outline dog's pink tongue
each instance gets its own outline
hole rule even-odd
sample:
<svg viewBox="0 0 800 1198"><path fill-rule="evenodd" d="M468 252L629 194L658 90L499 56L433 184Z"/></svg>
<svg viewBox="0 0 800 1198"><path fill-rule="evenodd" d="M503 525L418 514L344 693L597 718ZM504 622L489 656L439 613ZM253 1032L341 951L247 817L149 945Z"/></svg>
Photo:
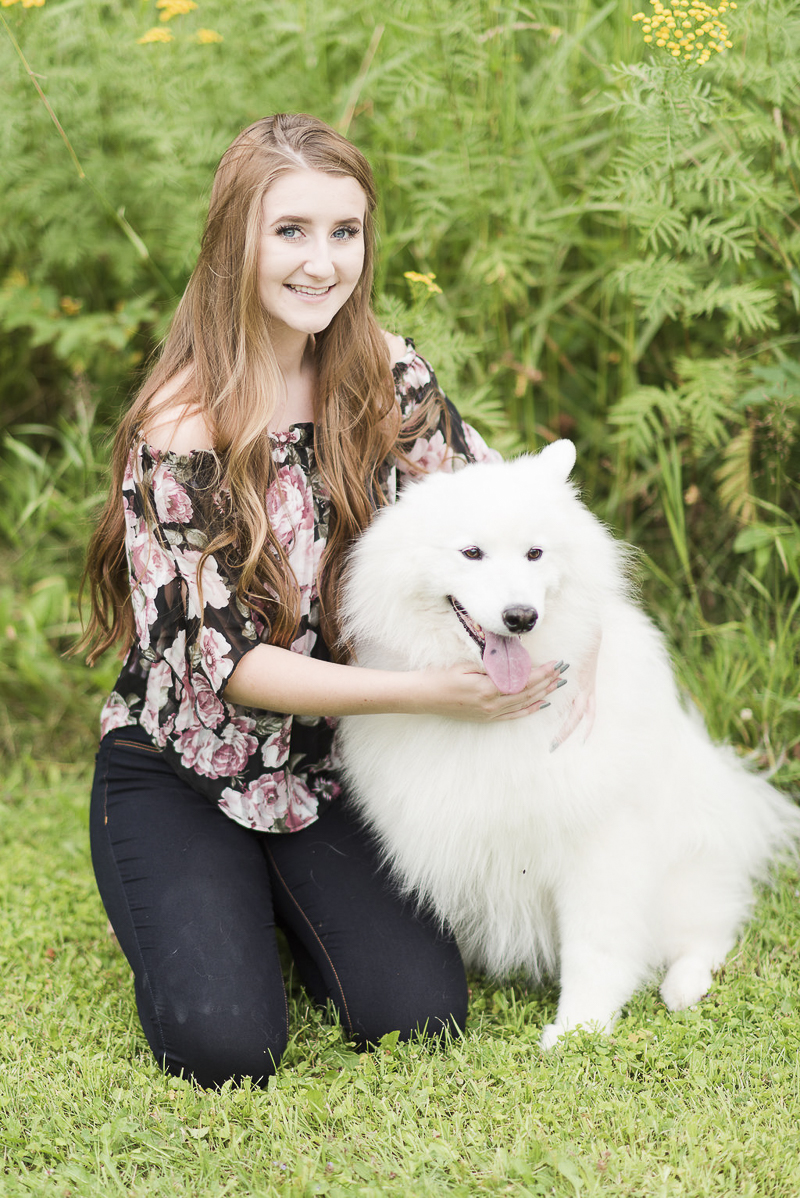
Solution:
<svg viewBox="0 0 800 1198"><path fill-rule="evenodd" d="M527 683L531 668L531 661L527 652L517 637L503 637L484 630L485 644L483 655L483 663L489 676L501 692L508 694L515 694L521 691Z"/></svg>

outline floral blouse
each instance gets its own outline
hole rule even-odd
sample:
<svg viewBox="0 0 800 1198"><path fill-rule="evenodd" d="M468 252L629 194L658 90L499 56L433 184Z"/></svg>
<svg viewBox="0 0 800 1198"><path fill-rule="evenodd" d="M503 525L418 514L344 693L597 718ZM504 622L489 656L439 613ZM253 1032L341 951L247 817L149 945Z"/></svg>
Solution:
<svg viewBox="0 0 800 1198"><path fill-rule="evenodd" d="M236 576L219 557L207 557L202 573L202 613L196 571L221 501L215 496L216 460L212 451L198 450L185 454L154 450L141 441L131 451L123 485L127 553L137 638L101 714L101 734L133 724L141 725L177 773L239 823L260 831L291 832L312 823L340 790L332 750L334 718L295 716L237 705L225 700L224 685L245 653L268 638L265 629L236 598ZM329 502L316 466L313 424L304 422L271 437L277 476L266 496L268 516L287 554L301 591L301 621L291 651L328 660L328 651L319 631L318 568L327 537ZM393 369L396 395L404 416L408 415L436 382L434 372L408 340L406 353ZM455 458L440 429L416 441L408 457L426 470L451 469ZM488 460L497 456L448 404L454 453L468 460ZM388 460L384 473L386 493L394 498L403 463ZM156 516L148 528L146 507Z"/></svg>

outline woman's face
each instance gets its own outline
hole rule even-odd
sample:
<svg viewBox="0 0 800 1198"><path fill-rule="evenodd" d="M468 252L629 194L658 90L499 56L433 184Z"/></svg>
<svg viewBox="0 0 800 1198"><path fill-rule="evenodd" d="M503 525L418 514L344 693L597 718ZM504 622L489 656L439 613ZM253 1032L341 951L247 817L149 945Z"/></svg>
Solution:
<svg viewBox="0 0 800 1198"><path fill-rule="evenodd" d="M360 278L364 262L364 226L367 197L358 182L350 176L337 176L310 169L301 168L282 175L264 196L262 234L259 248L258 279L261 302L272 318L274 331L288 330L309 335L324 330L352 293Z"/></svg>

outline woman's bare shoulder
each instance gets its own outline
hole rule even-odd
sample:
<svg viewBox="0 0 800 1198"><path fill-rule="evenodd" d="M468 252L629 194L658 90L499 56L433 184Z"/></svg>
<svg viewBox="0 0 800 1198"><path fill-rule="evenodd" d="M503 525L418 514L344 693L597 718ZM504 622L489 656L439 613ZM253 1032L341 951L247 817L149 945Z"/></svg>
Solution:
<svg viewBox="0 0 800 1198"><path fill-rule="evenodd" d="M389 349L390 357L390 363L392 367L405 356L408 351L408 347L404 338L386 331L382 330L383 335Z"/></svg>
<svg viewBox="0 0 800 1198"><path fill-rule="evenodd" d="M146 443L157 450L186 454L194 450L213 449L213 442L207 420L196 404L186 397L185 388L191 377L192 367L187 365L163 384L152 397L150 404L153 414L145 423L142 431Z"/></svg>

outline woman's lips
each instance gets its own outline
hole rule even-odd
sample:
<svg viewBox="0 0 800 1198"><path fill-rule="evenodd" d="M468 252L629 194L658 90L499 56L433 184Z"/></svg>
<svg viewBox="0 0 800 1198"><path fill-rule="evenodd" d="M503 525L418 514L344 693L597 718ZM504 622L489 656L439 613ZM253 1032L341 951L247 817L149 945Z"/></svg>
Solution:
<svg viewBox="0 0 800 1198"><path fill-rule="evenodd" d="M331 292L335 285L334 283L323 288L310 288L302 285L288 284L283 285L294 294L306 302L311 302L324 300Z"/></svg>

